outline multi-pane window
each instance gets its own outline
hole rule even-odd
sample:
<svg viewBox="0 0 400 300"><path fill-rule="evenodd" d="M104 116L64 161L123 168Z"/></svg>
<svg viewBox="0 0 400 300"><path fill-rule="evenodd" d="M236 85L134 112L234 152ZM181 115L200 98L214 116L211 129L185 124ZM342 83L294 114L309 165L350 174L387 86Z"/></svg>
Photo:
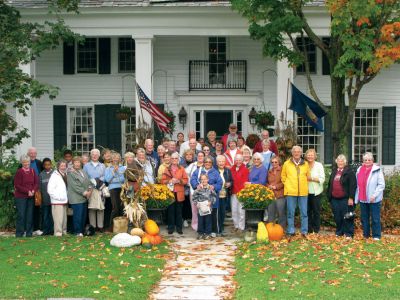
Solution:
<svg viewBox="0 0 400 300"><path fill-rule="evenodd" d="M308 59L310 72L312 73L316 73L316 61L317 57L316 52L316 47L314 43L309 38L305 37L304 38L304 44L303 42L303 38L297 38L296 41L297 45L302 53L304 48L305 47ZM306 69L305 68L305 64L304 64L297 66L296 70L298 74L299 73L305 73Z"/></svg>
<svg viewBox="0 0 400 300"><path fill-rule="evenodd" d="M119 72L123 73L124 72L134 72L135 70L135 41L131 38L119 38L118 42L119 48L118 47L119 59Z"/></svg>
<svg viewBox="0 0 400 300"><path fill-rule="evenodd" d="M72 150L81 153L86 153L90 151L94 146L94 136L93 107L69 107L70 129L70 145Z"/></svg>
<svg viewBox="0 0 400 300"><path fill-rule="evenodd" d="M322 152L321 144L322 137L322 133L317 131L317 130L308 123L302 116L298 115L297 116L297 133L300 145L302 146L303 150L303 152L305 152L309 149L315 149L316 152L320 155Z"/></svg>
<svg viewBox="0 0 400 300"><path fill-rule="evenodd" d="M238 131L237 132L241 134L243 130L242 111L241 113L241 111L237 111L236 114L236 123Z"/></svg>
<svg viewBox="0 0 400 300"><path fill-rule="evenodd" d="M125 150L128 151L132 151L132 146L136 141L135 129L136 127L136 122L135 107L131 108L132 112L131 116L126 120L125 125Z"/></svg>
<svg viewBox="0 0 400 300"><path fill-rule="evenodd" d="M97 73L97 38L86 38L83 43L78 43L77 54L77 72L80 73Z"/></svg>
<svg viewBox="0 0 400 300"><path fill-rule="evenodd" d="M362 155L366 152L371 152L374 156L376 162L379 158L379 109L356 109L354 116L354 136L353 134L354 154L353 152L354 161L362 161Z"/></svg>
<svg viewBox="0 0 400 300"><path fill-rule="evenodd" d="M209 37L209 78L210 84L225 84L226 72L226 37Z"/></svg>
<svg viewBox="0 0 400 300"><path fill-rule="evenodd" d="M195 114L195 127L196 139L202 137L201 126L202 117L201 119L202 112L201 111L196 111Z"/></svg>

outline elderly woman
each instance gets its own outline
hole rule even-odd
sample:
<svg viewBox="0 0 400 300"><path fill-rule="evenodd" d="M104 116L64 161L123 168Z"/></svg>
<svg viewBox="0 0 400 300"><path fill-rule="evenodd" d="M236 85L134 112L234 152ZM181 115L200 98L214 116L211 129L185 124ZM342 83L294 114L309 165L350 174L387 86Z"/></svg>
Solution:
<svg viewBox="0 0 400 300"><path fill-rule="evenodd" d="M176 228L177 234L183 234L182 227L183 220L182 219L182 210L183 202L185 198L184 191L184 187L188 182L188 177L184 168L179 165L179 154L175 152L171 156L171 162L170 167L165 170L162 176L161 182L168 185L168 186L173 192L175 196L175 202L168 206L167 210L167 214L168 234L172 234Z"/></svg>
<svg viewBox="0 0 400 300"><path fill-rule="evenodd" d="M15 175L14 180L14 193L16 210L17 214L16 223L16 237L22 237L25 233L26 237L31 237L33 232L33 218L34 200L34 196L35 192L39 190L39 179L34 170L30 166L31 161L29 155L22 155L20 160L22 167L18 169Z"/></svg>
<svg viewBox="0 0 400 300"><path fill-rule="evenodd" d="M321 194L323 191L323 184L325 180L325 174L324 169L322 164L316 161L317 155L315 149L308 149L305 154L306 159L310 168L310 176L308 179L308 233L319 233L321 220L320 221L321 201Z"/></svg>
<svg viewBox="0 0 400 300"><path fill-rule="evenodd" d="M380 210L383 197L383 193L385 186L384 176L380 167L376 164L374 164L374 158L371 152L366 152L363 156L363 164L357 171L356 178L357 176L357 188L355 196L355 202L360 203L361 213L361 221L363 229L363 234L364 238L370 238L370 230L372 226L372 236L374 240L380 240L381 236Z"/></svg>
<svg viewBox="0 0 400 300"><path fill-rule="evenodd" d="M81 156L81 160L82 166L85 166L90 160L90 158L88 154L82 154Z"/></svg>
<svg viewBox="0 0 400 300"><path fill-rule="evenodd" d="M244 145L243 148L242 152L243 158L243 162L245 165L249 170L252 168L253 164L252 155L252 151L248 146Z"/></svg>
<svg viewBox="0 0 400 300"><path fill-rule="evenodd" d="M216 143L216 141L217 135L215 131L209 131L207 134L207 140L205 141L205 145L209 146L212 154L215 155Z"/></svg>
<svg viewBox="0 0 400 300"><path fill-rule="evenodd" d="M57 164L57 168L52 174L49 180L48 185L48 193L50 197L52 208L52 213L54 225L54 235L58 237L67 234L67 209L68 205L67 186L67 162L64 160L60 160Z"/></svg>
<svg viewBox="0 0 400 300"><path fill-rule="evenodd" d="M195 171L204 167L204 162L205 156L204 152L201 151L197 153L197 160L184 169L185 170L188 176L190 179ZM194 190L192 186L191 186L189 181L190 191L190 198L192 217L191 226L193 230L197 231L198 221L198 211L197 207L194 202L193 204L192 197Z"/></svg>
<svg viewBox="0 0 400 300"><path fill-rule="evenodd" d="M130 165L132 165L135 158L135 154L132 152L126 152L124 156L124 164L125 166Z"/></svg>
<svg viewBox="0 0 400 300"><path fill-rule="evenodd" d="M279 157L276 156L271 159L271 168L268 172L268 186L274 193L275 199L268 207L268 222L274 222L278 217L278 223L284 228L286 228L286 221L287 223L286 214L286 200L284 196L284 186L281 180L281 162Z"/></svg>
<svg viewBox="0 0 400 300"><path fill-rule="evenodd" d="M112 165L107 168L106 167L104 179L108 183L108 187L110 192L111 202L112 207L111 211L110 220L109 224L105 224L112 230L113 224L113 219L117 217L122 215L122 210L123 206L121 202L120 196L122 185L125 179L124 175L126 167L122 165L121 160L121 154L114 152L111 156Z"/></svg>
<svg viewBox="0 0 400 300"><path fill-rule="evenodd" d="M85 165L83 169L88 175L91 180L95 186L95 188L99 190L104 181L104 177L106 166L99 161L100 155L100 151L95 148L90 151L90 158L91 158L90 162ZM98 209L90 208L90 202L89 205L89 219L90 225L97 229L101 232L103 232L104 224L104 209Z"/></svg>
<svg viewBox="0 0 400 300"><path fill-rule="evenodd" d="M264 159L263 162L263 164L267 170L269 170L271 166L270 165L270 159L276 155L269 149L270 147L270 141L267 139L266 139L261 142L262 148L261 156L262 155Z"/></svg>
<svg viewBox="0 0 400 300"><path fill-rule="evenodd" d="M169 168L171 160L171 154L169 152L165 152L163 156L162 163L159 167L158 170L157 178L157 182L161 182L162 176L164 172L167 168Z"/></svg>
<svg viewBox="0 0 400 300"><path fill-rule="evenodd" d="M214 166L216 162L215 160L215 157L211 151L209 146L208 145L204 145L202 149L202 150L204 153L206 157L210 157L212 159L213 163Z"/></svg>
<svg viewBox="0 0 400 300"><path fill-rule="evenodd" d="M153 184L155 182L154 179L154 175L155 169L154 171L153 166L149 160L147 160L145 150L142 148L138 148L140 149L137 149L136 157L133 162L133 169L137 171L141 169L144 173L144 178L143 185L149 184Z"/></svg>
<svg viewBox="0 0 400 300"><path fill-rule="evenodd" d="M216 158L217 164L217 170L222 180L222 186L220 191L218 195L219 199L218 220L219 226L219 230L218 234L221 236L224 236L224 223L226 214L226 210L229 203L228 202L230 198L230 193L233 181L231 172L229 168L225 167L226 162L226 158L222 155L218 155Z"/></svg>
<svg viewBox="0 0 400 300"><path fill-rule="evenodd" d="M230 139L229 142L228 147L224 154L223 154L226 158L226 165L228 167L232 167L235 163L235 158L237 154L242 154L242 153L237 147L237 140L235 139Z"/></svg>
<svg viewBox="0 0 400 300"><path fill-rule="evenodd" d="M217 140L215 143L215 156L222 155L224 154L223 143L221 140Z"/></svg>
<svg viewBox="0 0 400 300"><path fill-rule="evenodd" d="M237 147L239 150L243 152L243 148L248 146L245 145L245 138L243 136L239 136L237 140Z"/></svg>
<svg viewBox="0 0 400 300"><path fill-rule="evenodd" d="M332 170L328 185L327 195L332 207L334 218L336 225L336 236L341 236L345 235L348 238L352 238L354 234L354 218L345 218L346 212L354 212L354 201L356 189L357 188L356 177L354 173L347 165L347 161L346 156L341 154L335 159L336 165Z"/></svg>
<svg viewBox="0 0 400 300"><path fill-rule="evenodd" d="M255 153L253 156L253 166L250 171L249 176L249 182L252 184L257 184L266 185L267 181L268 172L266 168L264 167L263 162L263 156L259 153Z"/></svg>
<svg viewBox="0 0 400 300"><path fill-rule="evenodd" d="M245 184L249 179L249 171L243 163L243 157L240 153L235 156L235 164L231 168L233 182L231 200L232 220L233 218L234 228L235 232L242 232L245 228L245 212L242 207L242 204L238 201L237 197L237 193L238 193L244 188Z"/></svg>
<svg viewBox="0 0 400 300"><path fill-rule="evenodd" d="M67 186L68 200L71 207L73 211L73 230L75 235L82 237L84 232L85 225L87 216L87 204L92 192L93 186L90 180L88 175L82 170L81 157L77 156L72 159L73 167L72 171L68 172L67 179L68 184Z"/></svg>
<svg viewBox="0 0 400 300"><path fill-rule="evenodd" d="M160 164L162 159L163 158L165 153L167 150L163 145L159 145L157 148L157 154L160 160Z"/></svg>
<svg viewBox="0 0 400 300"><path fill-rule="evenodd" d="M218 216L219 200L218 196L220 191L222 187L222 180L219 173L213 166L213 161L211 157L207 156L204 160L204 168L198 169L193 173L190 179L190 184L194 190L201 188L200 182L200 178L202 174L207 174L208 178L208 185L210 185L211 190L215 191L217 196L216 200L213 204L212 209L212 237L216 237L216 235L220 232L220 228L218 220Z"/></svg>

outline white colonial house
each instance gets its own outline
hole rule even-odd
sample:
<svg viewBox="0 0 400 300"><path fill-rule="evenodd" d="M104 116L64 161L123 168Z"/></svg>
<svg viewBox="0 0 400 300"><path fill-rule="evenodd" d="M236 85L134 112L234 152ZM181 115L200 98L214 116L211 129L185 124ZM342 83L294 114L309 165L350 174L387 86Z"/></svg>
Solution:
<svg viewBox="0 0 400 300"><path fill-rule="evenodd" d="M256 131L249 122L250 109L272 111L276 116L287 111L288 81L292 81L299 89L308 94L305 76L298 70L288 67L286 62L263 57L261 43L250 39L246 20L231 8L229 1L103 0L81 0L80 14L65 14L66 23L76 32L86 36L85 44L65 43L55 50L46 52L29 66L24 66L24 70L41 81L60 87L59 96L53 101L46 98L36 101L27 117L14 113L21 125L30 128L31 137L18 148L18 154L25 152L28 147L32 145L38 148L39 157L53 157L54 150L67 146L73 149L85 152L97 145L125 151L127 135L135 125L135 116L123 123L115 118L115 110L123 103L136 109L136 116L140 116L134 84L135 80L155 103L177 114L183 107L188 116L186 124L177 124L175 133L195 130L198 137L204 137L209 130L214 129L220 135L226 131L229 123L236 122L244 135ZM351 142L351 160L359 161L362 153L368 150L373 152L378 162L388 167L400 164L400 130L395 129L400 126L399 110L400 98L400 66L394 66L383 72L371 83L366 86L362 92L354 119L353 133L349 138ZM330 122L325 120L325 133L318 133L289 110L287 117L295 121L303 147L316 147L322 161L331 162ZM320 96L326 103L330 102L330 83L325 60L319 50L311 47L310 59L314 83ZM307 17L318 35L326 38L329 34L329 16L322 1L317 1L307 9ZM12 0L13 5L17 7L27 20L42 22L46 12L45 0Z"/></svg>

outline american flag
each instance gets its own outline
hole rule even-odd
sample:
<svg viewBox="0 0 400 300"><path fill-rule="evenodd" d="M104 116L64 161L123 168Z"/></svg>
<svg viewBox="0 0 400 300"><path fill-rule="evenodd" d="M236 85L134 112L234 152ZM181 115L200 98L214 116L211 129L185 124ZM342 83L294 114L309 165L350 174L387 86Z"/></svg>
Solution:
<svg viewBox="0 0 400 300"><path fill-rule="evenodd" d="M171 121L171 118L169 117L149 99L137 83L136 84L137 94L139 99L140 107L148 112L151 116L161 131L166 133L170 133L170 128L169 130L168 125Z"/></svg>

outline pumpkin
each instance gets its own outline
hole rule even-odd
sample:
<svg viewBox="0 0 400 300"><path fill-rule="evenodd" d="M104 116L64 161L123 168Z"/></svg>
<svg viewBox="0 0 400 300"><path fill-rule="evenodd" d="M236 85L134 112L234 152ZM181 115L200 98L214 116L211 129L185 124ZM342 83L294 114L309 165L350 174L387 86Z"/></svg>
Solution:
<svg viewBox="0 0 400 300"><path fill-rule="evenodd" d="M157 245L161 243L162 241L162 237L159 235L151 235L147 234L146 233L145 238L147 238L152 245Z"/></svg>
<svg viewBox="0 0 400 300"><path fill-rule="evenodd" d="M257 242L268 242L268 232L264 223L263 222L259 222L258 224L257 235Z"/></svg>
<svg viewBox="0 0 400 300"><path fill-rule="evenodd" d="M151 244L150 241L149 236L148 235L144 235L141 240L142 244Z"/></svg>
<svg viewBox="0 0 400 300"><path fill-rule="evenodd" d="M284 231L281 225L279 224L274 223L270 222L271 223L266 224L266 228L268 232L269 240L274 241L279 241L283 238L284 234Z"/></svg>
<svg viewBox="0 0 400 300"><path fill-rule="evenodd" d="M145 231L145 232L150 235L157 235L159 232L159 228L155 221L154 221L150 219L146 220L146 221L144 225Z"/></svg>
<svg viewBox="0 0 400 300"><path fill-rule="evenodd" d="M144 232L141 228L133 228L130 233L132 236L136 236L143 237L145 233Z"/></svg>

